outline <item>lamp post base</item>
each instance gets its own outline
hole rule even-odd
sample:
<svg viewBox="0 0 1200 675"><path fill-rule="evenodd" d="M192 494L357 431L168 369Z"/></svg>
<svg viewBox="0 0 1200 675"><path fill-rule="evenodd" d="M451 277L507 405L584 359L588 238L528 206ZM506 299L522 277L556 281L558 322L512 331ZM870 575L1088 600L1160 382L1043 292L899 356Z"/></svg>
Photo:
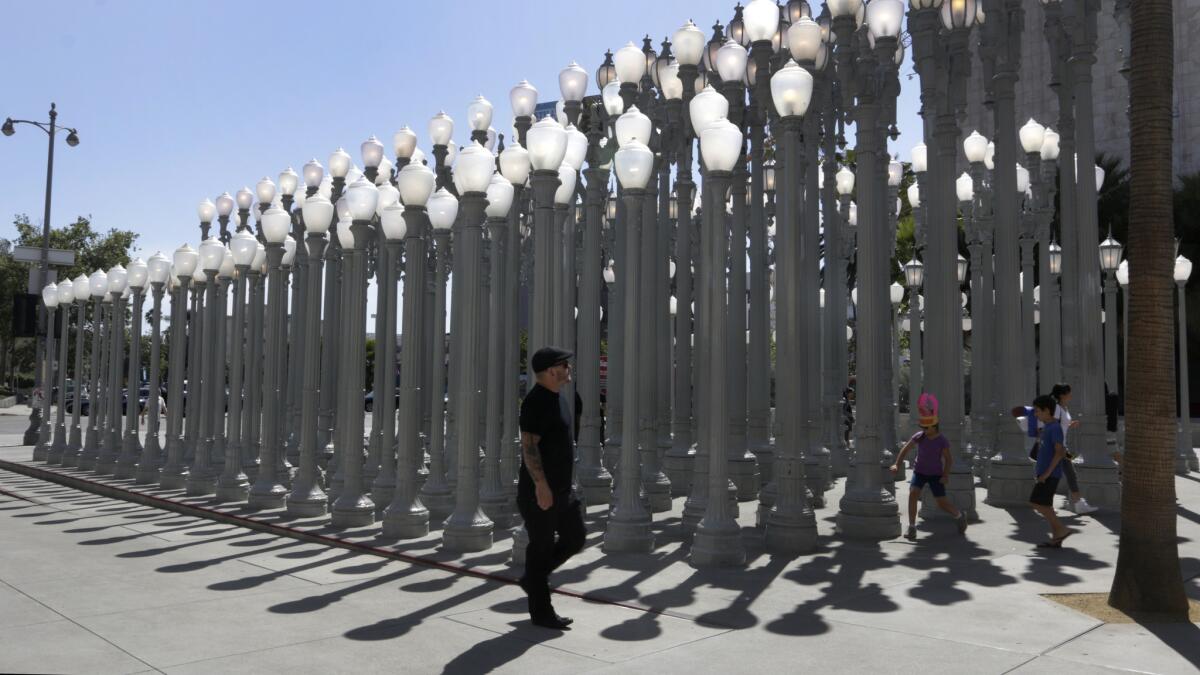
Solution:
<svg viewBox="0 0 1200 675"><path fill-rule="evenodd" d="M289 516L304 518L322 517L328 514L327 503L327 496L314 482L306 489L299 485L286 498L286 510Z"/></svg>
<svg viewBox="0 0 1200 675"><path fill-rule="evenodd" d="M444 520L454 511L455 503L455 497L454 493L448 484L442 480L441 485L433 485L428 479L422 487L419 496L422 503L428 511L431 519L439 521Z"/></svg>
<svg viewBox="0 0 1200 675"><path fill-rule="evenodd" d="M817 543L817 531L814 514L810 510L796 514L784 514L770 509L764 516L765 538L766 547L772 554L785 555L798 555L815 551Z"/></svg>
<svg viewBox="0 0 1200 675"><path fill-rule="evenodd" d="M429 533L430 513L421 503L415 503L401 510L386 509L384 514L382 526L382 537L396 539L414 539L426 537Z"/></svg>
<svg viewBox="0 0 1200 675"><path fill-rule="evenodd" d="M729 476L737 490L737 500L746 501L757 499L760 490L759 473L756 457L748 451L743 451L741 455L728 460L727 468Z"/></svg>
<svg viewBox="0 0 1200 675"><path fill-rule="evenodd" d="M803 460L805 467L805 482L807 490L810 494L810 502L813 508L823 508L827 505L824 493L828 485L828 481L824 475L819 454L810 452Z"/></svg>
<svg viewBox="0 0 1200 675"><path fill-rule="evenodd" d="M671 496L683 496L689 493L691 488L692 469L694 461L695 452L694 448L687 445L673 445L664 456L662 464L663 471L671 482ZM601 502L608 498L605 492L605 496L593 499L589 496L589 501Z"/></svg>
<svg viewBox="0 0 1200 675"><path fill-rule="evenodd" d="M619 514L614 514L609 518L602 542L602 550L606 553L624 552L649 553L654 549L654 536L651 530L651 517L647 512L628 520L621 518Z"/></svg>
<svg viewBox="0 0 1200 675"><path fill-rule="evenodd" d="M741 538L740 529L735 521L729 519L711 525L706 521L701 522L694 535L690 554L690 563L696 567L724 567L743 566L746 562L746 551Z"/></svg>
<svg viewBox="0 0 1200 675"><path fill-rule="evenodd" d="M359 494L356 498L347 492L334 502L331 511L331 527L340 529L367 526L375 523L375 506L371 499L364 494Z"/></svg>
<svg viewBox="0 0 1200 675"><path fill-rule="evenodd" d="M840 502L836 522L836 529L841 536L854 539L882 540L898 537L901 533L898 504L882 485L874 489L858 489L847 493Z"/></svg>
<svg viewBox="0 0 1200 675"><path fill-rule="evenodd" d="M1116 510L1120 510L1121 500L1121 488L1116 465L1109 459L1102 465L1079 463L1075 464L1081 494L1088 503L1100 508Z"/></svg>
<svg viewBox="0 0 1200 675"><path fill-rule="evenodd" d="M843 444L839 444L831 450L830 465L831 475L835 478L840 478L847 477L850 472L850 459L851 451L849 447Z"/></svg>
<svg viewBox="0 0 1200 675"><path fill-rule="evenodd" d="M506 493L502 491L496 493L486 493L481 496L480 507L484 514L494 523L495 527L507 529L512 527L515 521L515 514L509 509L510 501ZM586 488L584 494L584 499L588 500Z"/></svg>
<svg viewBox="0 0 1200 675"><path fill-rule="evenodd" d="M286 490L282 485L276 484L266 489L257 490L252 486L247 499L247 508L255 510L268 510L284 508L286 499Z"/></svg>
<svg viewBox="0 0 1200 675"><path fill-rule="evenodd" d="M767 441L762 441L761 444L757 444L752 440L749 450L756 458L759 471L759 475L760 491L773 481L774 477L774 467L775 455L773 446Z"/></svg>
<svg viewBox="0 0 1200 675"><path fill-rule="evenodd" d="M192 471L186 481L185 488L185 494L188 496L202 496L214 494L216 487L216 477L209 472L202 473L197 471Z"/></svg>
<svg viewBox="0 0 1200 675"><path fill-rule="evenodd" d="M480 510L476 509L473 514L464 514L457 518L453 515L446 521L443 532L442 549L451 552L476 552L488 550L493 542L494 523L487 518Z"/></svg>
<svg viewBox="0 0 1200 675"><path fill-rule="evenodd" d="M160 481L160 468L153 462L147 463L143 462L138 465L135 472L135 483L139 485L143 485L156 483Z"/></svg>
<svg viewBox="0 0 1200 675"><path fill-rule="evenodd" d="M179 490L185 487L188 476L188 470L179 468L165 467L160 472L159 483L160 489L171 490Z"/></svg>
<svg viewBox="0 0 1200 675"><path fill-rule="evenodd" d="M659 471L655 473L644 472L641 479L643 494L651 513L661 513L671 510L672 506L671 488L670 481L663 472ZM643 450L642 466L647 467L647 459ZM656 453L656 449L652 448L647 452Z"/></svg>
<svg viewBox="0 0 1200 675"><path fill-rule="evenodd" d="M218 480L214 500L216 502L239 502L246 501L248 497L250 485L247 477L239 472L236 476L228 477L222 475Z"/></svg>
<svg viewBox="0 0 1200 675"><path fill-rule="evenodd" d="M992 458L988 463L987 496L985 500L989 505L1001 507L1016 506L1024 506L1029 503L1030 489L1033 477L1033 465L1028 459L1019 459L1015 461L1006 461L998 456Z"/></svg>

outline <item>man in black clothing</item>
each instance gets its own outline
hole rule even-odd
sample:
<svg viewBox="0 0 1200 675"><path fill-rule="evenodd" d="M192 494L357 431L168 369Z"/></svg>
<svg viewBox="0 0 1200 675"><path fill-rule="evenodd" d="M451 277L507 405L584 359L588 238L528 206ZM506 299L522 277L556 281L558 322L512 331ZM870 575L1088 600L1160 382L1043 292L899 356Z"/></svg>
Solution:
<svg viewBox="0 0 1200 675"><path fill-rule="evenodd" d="M551 572L583 548L586 535L581 504L572 492L572 473L575 460L570 408L559 394L560 387L571 380L570 352L553 347L545 347L535 353L529 361L537 382L522 402L520 416L522 463L519 474L517 503L529 536L525 564L525 572L519 584L529 597L529 609L532 621L536 625L559 630L567 628L573 619L557 615L552 605L548 581Z"/></svg>

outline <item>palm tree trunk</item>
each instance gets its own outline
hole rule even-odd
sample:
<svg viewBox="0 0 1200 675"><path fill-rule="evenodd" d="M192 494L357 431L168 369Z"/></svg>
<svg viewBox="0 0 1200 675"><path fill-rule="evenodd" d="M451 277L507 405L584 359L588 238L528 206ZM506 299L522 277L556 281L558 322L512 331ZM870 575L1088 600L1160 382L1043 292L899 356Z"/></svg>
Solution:
<svg viewBox="0 0 1200 675"><path fill-rule="evenodd" d="M1108 603L1122 611L1169 614L1186 618L1188 607L1180 572L1176 533L1176 498L1174 473L1175 415L1173 376L1173 290L1172 159L1173 27L1172 0L1140 0L1131 15L1130 140L1130 307L1129 342L1138 347L1130 352L1127 415L1127 447L1123 463L1122 525L1117 566Z"/></svg>

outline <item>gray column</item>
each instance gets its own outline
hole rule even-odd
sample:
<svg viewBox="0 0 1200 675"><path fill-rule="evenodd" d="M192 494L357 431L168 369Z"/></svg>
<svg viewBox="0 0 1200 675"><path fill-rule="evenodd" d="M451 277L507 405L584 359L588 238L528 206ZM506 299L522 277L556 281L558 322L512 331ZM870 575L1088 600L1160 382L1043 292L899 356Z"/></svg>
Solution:
<svg viewBox="0 0 1200 675"><path fill-rule="evenodd" d="M655 300L655 280L659 274L666 274L665 267L656 254L657 222L658 210L656 204L658 193L657 186L652 175L641 204L642 212L643 234L639 250L641 273L637 291L643 295L639 308L638 350L646 357L638 371L639 383L639 418L628 416L628 406L625 419L630 422L636 421L640 452L642 488L651 511L656 513L668 511L671 507L670 482L661 469L657 447L656 411L658 392L655 365L651 360L655 354L655 333L659 318Z"/></svg>
<svg viewBox="0 0 1200 675"><path fill-rule="evenodd" d="M276 462L275 453L282 451L276 419L281 413L281 406L277 395L281 376L278 359L274 358L275 350L279 349L283 339L278 309L283 301L283 276L280 268L284 252L282 243L266 242L267 276L267 300L261 314L265 320L265 330L261 341L252 333L251 372L258 371L257 364L262 362L265 370L262 385L249 388L251 398L255 397L258 389L263 390L261 415L254 409L251 415L252 439L259 440L257 432L261 428L261 440L257 442L258 456L258 470L248 495L247 507L253 509L276 509L284 506L287 489L280 483L278 474L274 469ZM271 354L264 360L254 357L255 352L264 353L263 341ZM252 301L252 313L257 309Z"/></svg>
<svg viewBox="0 0 1200 675"><path fill-rule="evenodd" d="M727 258L729 263L728 301L724 292L719 299L725 309L722 313L726 331L725 346L727 353L726 372L733 375L727 379L711 379L708 387L725 381L727 388L722 394L728 397L726 403L728 440L726 450L728 462L728 476L737 488L737 499L741 501L756 499L759 493L759 473L756 455L749 450L747 439L747 397L748 393L746 332L747 328L747 285L746 244L748 209L746 202L748 176L744 168L744 162L739 161L731 177L732 214L729 237L732 246L722 257L722 266Z"/></svg>
<svg viewBox="0 0 1200 675"><path fill-rule="evenodd" d="M801 301L803 341L804 371L811 374L803 378L806 437L804 441L806 485L814 506L825 506L824 491L832 484L831 453L822 436L821 381L819 375L822 362L821 351L822 345L820 304L820 214L818 164L819 113L810 107L811 112L804 119L802 133L806 141L802 144L800 160L804 186L804 194L801 235L801 285L798 291ZM817 87L822 90L826 87L823 79L818 81Z"/></svg>
<svg viewBox="0 0 1200 675"><path fill-rule="evenodd" d="M217 475L212 466L212 434L213 420L211 399L213 395L213 388L217 386L212 365L217 360L215 332L218 328L217 311L217 270L206 270L204 313L197 320L197 329L194 339L197 344L196 380L189 380L189 401L196 399L196 414L198 418L194 460L186 485L186 494L190 496L208 495L215 492Z"/></svg>
<svg viewBox="0 0 1200 675"><path fill-rule="evenodd" d="M225 431L229 391L227 387L227 371L228 351L227 336L229 328L227 310L231 277L222 275L219 270L216 285L215 305L213 311L214 320L208 332L214 342L214 361L209 365L213 383L208 400L211 429L213 444L210 454L210 461L218 480L226 462L228 441Z"/></svg>
<svg viewBox="0 0 1200 675"><path fill-rule="evenodd" d="M494 525L479 508L478 476L478 396L475 389L479 351L484 345L477 320L481 300L478 278L481 259L482 229L486 199L485 193L467 192L461 196L460 220L456 234L457 259L461 262L462 276L454 279L454 306L461 306L463 313L462 329L458 334L463 362L455 369L459 379L457 390L463 394L456 421L457 425L458 481L456 487L455 510L445 522L442 545L448 551L464 552L485 550L491 546ZM553 330L552 325L547 325L547 335Z"/></svg>
<svg viewBox="0 0 1200 675"><path fill-rule="evenodd" d="M508 389L503 379L505 361L504 354L505 335L502 328L505 308L504 298L505 294L504 279L508 255L506 244L508 215L490 216L486 220L491 243L490 260L490 279L487 290L491 328L486 334L486 351L491 354L487 361L486 404L484 443L485 454L483 479L480 492L480 505L485 515L499 528L511 528L515 514L509 508L508 492L501 479L501 464L505 440L502 434L502 410ZM598 350L598 340L594 344Z"/></svg>
<svg viewBox="0 0 1200 675"><path fill-rule="evenodd" d="M749 314L747 443L750 450L758 459L760 479L764 484L771 480L773 451L770 441L770 342L767 229L767 217L764 199L764 129L761 111L751 109L750 114L749 135L750 153L749 262ZM684 213L683 202L679 212ZM680 299L680 312L684 306Z"/></svg>
<svg viewBox="0 0 1200 675"><path fill-rule="evenodd" d="M70 433L68 445L62 459L63 466L77 466L82 448L82 430L80 425L81 407L85 381L83 363L84 339L84 330L87 302L86 296L83 300L76 299L76 329L75 338L74 381L73 404L71 412ZM81 275L74 281L78 285L82 280L87 286L87 277ZM81 287L77 285L76 291Z"/></svg>
<svg viewBox="0 0 1200 675"><path fill-rule="evenodd" d="M307 298L308 291L307 274L309 263L309 256L305 242L306 225L301 212L291 210L291 195L283 195L285 210L291 211L293 224L292 236L296 243L296 248L292 268L292 284L291 307L289 318L289 333L287 373L286 460L295 466L299 462L300 440L304 424L301 417L303 395L307 370L305 366L308 303Z"/></svg>
<svg viewBox="0 0 1200 675"><path fill-rule="evenodd" d="M198 436L199 413L201 400L200 349L201 342L198 338L203 316L202 304L205 284L193 277L192 282L190 311L187 315L186 370L186 379L183 439L185 451L184 460L190 465L194 460L199 443Z"/></svg>
<svg viewBox="0 0 1200 675"><path fill-rule="evenodd" d="M237 265L234 287L233 309L231 329L229 387L227 424L226 429L225 460L216 487L216 500L243 502L249 495L249 480L243 469L242 459L244 455L242 426L243 410L247 398L244 394L244 367L246 340L245 334L246 320L246 309L245 300L249 265Z"/></svg>
<svg viewBox="0 0 1200 675"><path fill-rule="evenodd" d="M632 426L622 436L622 447L616 486L617 501L609 517L602 544L604 552L650 552L654 546L654 536L651 530L651 516L642 503L639 492L641 484L636 427ZM624 255L617 272L622 275L622 285L626 291L623 298L623 341L626 346L639 345L639 293L627 291L641 287L638 282L641 278L640 261L644 190L625 188L623 192L625 203L624 223L626 227ZM639 417L639 361L637 349L625 349L622 357L623 415L625 420L636 421Z"/></svg>
<svg viewBox="0 0 1200 675"><path fill-rule="evenodd" d="M50 456L53 428L50 422L51 403L53 397L52 393L56 381L54 367L55 356L54 351L54 323L57 307L45 307L46 317L43 357L37 366L41 371L40 382L43 394L38 441L33 454L33 461L47 461Z"/></svg>
<svg viewBox="0 0 1200 675"><path fill-rule="evenodd" d="M65 411L66 389L66 376L68 368L68 347L70 340L70 313L71 305L60 301L59 306L61 330L58 339L57 374L47 391L52 391L57 387L58 401L52 446L48 450L46 459L47 463L56 464L61 464L68 447L68 434Z"/></svg>
<svg viewBox="0 0 1200 675"><path fill-rule="evenodd" d="M692 208L694 200L694 185L691 174L692 168L691 139L687 138L681 144L676 167L677 229L675 254L676 270L676 313L674 317L674 367L672 419L672 446L664 456L663 467L671 482L673 496L689 494L694 456L692 428L693 422L693 319L692 224ZM610 360L608 387L610 407L614 398L614 361L611 357L614 343L613 329L617 311L614 302L614 293L610 292L609 341ZM752 250L754 245L754 227L751 223ZM752 340L754 327L752 315Z"/></svg>
<svg viewBox="0 0 1200 675"><path fill-rule="evenodd" d="M579 331L576 363L578 374L577 387L583 402L579 433L577 479L587 502L593 504L604 503L609 497L612 485L612 477L601 461L600 384L599 380L600 354L600 287L602 280L601 222L604 216L604 197L609 177L608 169L590 166L584 173L587 178L583 240L584 251L579 298ZM512 254L506 250L504 257L509 258Z"/></svg>
<svg viewBox="0 0 1200 675"><path fill-rule="evenodd" d="M1038 392L1049 392L1053 384L1059 381L1060 374L1059 360L1061 345L1059 329L1057 282L1057 275L1050 272L1049 250L1052 240L1051 226L1053 217L1056 175L1054 160L1039 162L1038 178L1033 187L1037 201L1038 275L1040 290L1040 326L1038 330ZM1116 392L1116 382L1114 377L1112 388Z"/></svg>
<svg viewBox="0 0 1200 675"><path fill-rule="evenodd" d="M252 265L248 275L249 299L247 310L248 323L247 330L247 355L244 392L241 452L243 469L251 481L256 480L260 469L261 437L261 409L263 381L263 328L265 313L263 285L265 281L262 273Z"/></svg>
<svg viewBox="0 0 1200 675"><path fill-rule="evenodd" d="M160 400L162 387L161 374L161 306L166 282L151 282L152 305L151 318L151 340L149 374L149 396L147 404L147 426L142 458L138 465L136 479L138 483L148 484L157 482L159 478L159 470L163 462L163 453L160 437Z"/></svg>
<svg viewBox="0 0 1200 675"><path fill-rule="evenodd" d="M188 471L184 458L184 442L182 437L183 385L185 377L186 324L188 285L191 280L190 275L178 275L178 284L173 293L171 308L167 404L168 408L165 444L165 462L160 472L159 484L162 489L180 489L184 487Z"/></svg>
<svg viewBox="0 0 1200 675"><path fill-rule="evenodd" d="M105 391L106 416L104 430L105 445L96 466L96 473L101 475L114 473L121 448L122 435L121 426L121 396L124 329L124 304L120 292L114 293L110 292L111 304L108 337L108 386Z"/></svg>
<svg viewBox="0 0 1200 675"><path fill-rule="evenodd" d="M126 421L124 436L122 442L122 450L115 469L115 478L134 478L139 457L142 447L140 440L139 407L140 381L140 345L144 291L144 287L132 287L132 305L127 378Z"/></svg>
<svg viewBox="0 0 1200 675"><path fill-rule="evenodd" d="M432 361L432 386L428 394L432 398L431 432L429 444L430 465L428 478L420 489L420 500L428 510L430 518L445 519L454 509L454 494L447 480L445 433L446 426L445 411L445 393L447 389L446 368L446 344L445 335L447 282L451 264L451 245L450 232L446 230L433 230L433 241L436 253L435 272L435 290L433 316L433 340L428 350Z"/></svg>
<svg viewBox="0 0 1200 675"><path fill-rule="evenodd" d="M421 444L419 420L422 398L429 398L429 392L423 390L418 374L421 360L427 352L422 327L426 265L426 242L430 230L427 212L423 206L411 205L405 207L406 235L403 248L406 259L403 291L401 386L398 426L399 444L396 487L393 499L383 514L383 536L404 539L425 537L429 530L430 512L423 503L417 488L417 469L424 461L424 451ZM431 471L426 486L436 479L445 482L439 454L434 454L437 472ZM436 334L440 337L444 334L444 290L441 296L443 311L434 315L441 323ZM442 347L440 342L434 350L435 370L440 370ZM442 393L440 383L434 388L439 401ZM449 495L448 489L439 488L439 492Z"/></svg>
<svg viewBox="0 0 1200 675"><path fill-rule="evenodd" d="M1179 406L1180 413L1175 460L1175 472L1180 475L1186 475L1196 461L1196 455L1193 447L1190 414L1190 397L1188 371L1187 319L1186 306L1186 281L1177 282L1178 330L1178 359L1176 369L1176 375L1179 391Z"/></svg>
<svg viewBox="0 0 1200 675"><path fill-rule="evenodd" d="M324 232L309 231L307 238L309 262L305 275L306 288L305 299L307 307L304 313L303 329L306 334L304 338L304 374L302 380L304 388L301 403L301 421L298 470L292 488L286 499L286 507L289 515L304 517L320 517L326 514L327 496L321 486L321 471L318 465L318 456L324 448L320 443L319 396L318 385L329 355L324 353L320 343L323 270L327 242Z"/></svg>

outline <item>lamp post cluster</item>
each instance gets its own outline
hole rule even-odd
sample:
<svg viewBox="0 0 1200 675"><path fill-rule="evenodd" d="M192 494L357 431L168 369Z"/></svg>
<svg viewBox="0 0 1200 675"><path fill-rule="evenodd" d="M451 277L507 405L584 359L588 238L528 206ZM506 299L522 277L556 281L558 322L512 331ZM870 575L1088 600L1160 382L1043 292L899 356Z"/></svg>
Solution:
<svg viewBox="0 0 1200 675"><path fill-rule="evenodd" d="M45 440L49 458L187 492L356 529L380 522L385 538L422 538L440 521L446 550L479 552L492 546L495 527L516 527L514 559L524 541L517 511L519 365L523 354L553 344L576 352L576 380L559 395L580 400L576 481L586 501L609 506L603 539L605 551L647 552L654 549L653 518L682 498L682 521L697 566L745 564L738 505L757 500L757 522L772 553L801 554L816 547L815 515L835 477L847 477L835 519L840 536L881 540L900 534L891 463L908 423L899 416L901 333L910 331L909 401L933 391L941 401L941 428L959 454L948 486L951 499L974 519L974 468L996 502L1023 501L1029 463L1002 411L1071 371L1066 326L1083 327L1094 306L1058 304L1068 277L1085 286L1065 249L1090 236L1081 220L1051 231L1055 190L1084 201L1057 159L1067 139L1031 120L1018 133L1012 113L1021 8L1015 0L998 0L992 13L970 0L912 0L907 15L921 88L923 142L913 149L908 202L913 209L917 246L896 284L892 272L905 167L892 157L905 8L902 0L830 0L816 18L806 1L752 0L708 37L689 20L655 51L649 39L609 53L595 74L599 95L587 95L589 73L573 62L559 73L560 111L535 121L538 90L524 79L510 91L514 131L508 146L492 126L493 105L480 95L466 107L471 141L455 144L453 119L441 111L428 122L429 156L407 126L393 136L394 160L374 135L361 144L362 170L345 151L199 205L201 243L46 289L47 309L78 304L79 327L92 300L91 416L83 447L62 421ZM992 143L975 131L962 144L969 171L955 178L970 59L967 43L977 26L988 49L982 60L999 139L1019 137L1027 169L1018 165L1013 142ZM133 395L140 382L140 316L147 282L152 296L149 422L143 439ZM157 421L161 300L171 294L164 438ZM371 430L365 434L367 290L377 288ZM849 443L842 423L853 307L856 418ZM1110 240L1100 247L1111 308L1120 246ZM1085 451L1091 495L1107 490L1106 465ZM969 418L962 366L963 331L973 334ZM854 166L842 161L846 127L854 126ZM1115 310L1111 310L1108 365L1115 383ZM970 259L959 254L958 219L962 218ZM133 309L126 356L126 307ZM1094 204L1074 213L1095 220ZM528 293L528 317L516 311ZM66 363L65 333L57 362Z"/></svg>

